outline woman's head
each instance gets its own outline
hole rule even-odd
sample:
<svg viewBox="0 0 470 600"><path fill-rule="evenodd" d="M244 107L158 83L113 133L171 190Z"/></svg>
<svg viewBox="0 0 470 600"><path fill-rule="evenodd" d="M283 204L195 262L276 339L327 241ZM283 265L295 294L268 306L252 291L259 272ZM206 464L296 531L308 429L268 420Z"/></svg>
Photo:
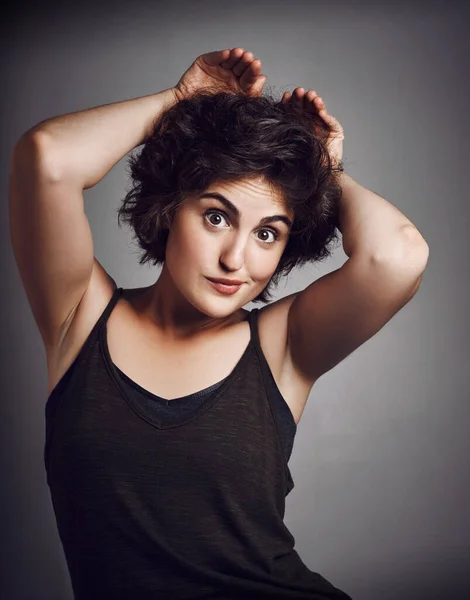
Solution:
<svg viewBox="0 0 470 600"><path fill-rule="evenodd" d="M331 254L330 243L336 240L341 189L337 180L343 166L333 166L325 144L330 131L320 116L300 111L269 96L253 97L223 93L201 93L180 102L158 117L153 132L138 155L129 159L132 186L118 212L133 229L142 253L139 263L165 264L173 278L185 286L184 270L201 269L200 277L223 277L247 281L242 297L236 303L238 308L249 302L267 302L271 297L270 288L295 267L310 261L322 260ZM239 210L239 217L218 198L201 196L211 192L221 195ZM260 225L261 218L281 215L285 219Z"/></svg>

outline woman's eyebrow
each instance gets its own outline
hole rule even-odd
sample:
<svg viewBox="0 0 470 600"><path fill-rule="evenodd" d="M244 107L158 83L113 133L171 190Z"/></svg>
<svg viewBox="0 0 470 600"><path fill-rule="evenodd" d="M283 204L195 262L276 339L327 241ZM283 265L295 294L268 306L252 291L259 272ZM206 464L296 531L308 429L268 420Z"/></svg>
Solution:
<svg viewBox="0 0 470 600"><path fill-rule="evenodd" d="M207 192L199 196L200 199L205 198L211 198L215 199L219 201L231 212L238 218L240 217L240 212L236 206L224 196L222 194L215 192ZM292 222L287 216L283 215L272 215L274 216L265 217L260 220L259 225L266 225L278 221L284 222L289 228L292 226Z"/></svg>

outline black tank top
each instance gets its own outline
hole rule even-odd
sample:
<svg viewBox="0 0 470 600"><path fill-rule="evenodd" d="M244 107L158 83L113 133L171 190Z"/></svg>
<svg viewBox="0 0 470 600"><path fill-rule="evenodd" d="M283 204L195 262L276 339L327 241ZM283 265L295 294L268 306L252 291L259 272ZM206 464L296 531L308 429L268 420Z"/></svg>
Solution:
<svg viewBox="0 0 470 600"><path fill-rule="evenodd" d="M49 396L45 407L46 431L44 458L51 498L76 600L168 600L281 599L352 600L320 575L308 569L294 549L295 541L284 523L285 498L294 486L288 464L297 428L291 412L280 393L259 344L256 308L249 313L250 342L230 375L213 386L190 395L168 401L149 392L127 377L112 361L107 345L106 322L123 290L118 288L85 342L76 359Z"/></svg>

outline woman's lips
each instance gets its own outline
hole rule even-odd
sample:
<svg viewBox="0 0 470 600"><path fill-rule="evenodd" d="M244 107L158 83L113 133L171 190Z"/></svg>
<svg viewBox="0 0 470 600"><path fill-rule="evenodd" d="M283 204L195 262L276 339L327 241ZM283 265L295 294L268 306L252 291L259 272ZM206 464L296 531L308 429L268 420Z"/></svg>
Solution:
<svg viewBox="0 0 470 600"><path fill-rule="evenodd" d="M212 286L215 289L219 292L226 295L231 295L237 292L243 284L233 285L229 285L212 281L208 279L209 282Z"/></svg>

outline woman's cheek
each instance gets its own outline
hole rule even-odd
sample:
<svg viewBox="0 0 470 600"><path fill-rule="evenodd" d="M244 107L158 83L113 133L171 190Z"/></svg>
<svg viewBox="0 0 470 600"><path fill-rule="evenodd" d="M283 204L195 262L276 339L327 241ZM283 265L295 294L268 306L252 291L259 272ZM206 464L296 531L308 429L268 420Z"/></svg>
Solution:
<svg viewBox="0 0 470 600"><path fill-rule="evenodd" d="M267 251L261 251L256 256L252 257L251 264L249 270L251 279L264 287L271 278L279 262L279 258L276 253Z"/></svg>

